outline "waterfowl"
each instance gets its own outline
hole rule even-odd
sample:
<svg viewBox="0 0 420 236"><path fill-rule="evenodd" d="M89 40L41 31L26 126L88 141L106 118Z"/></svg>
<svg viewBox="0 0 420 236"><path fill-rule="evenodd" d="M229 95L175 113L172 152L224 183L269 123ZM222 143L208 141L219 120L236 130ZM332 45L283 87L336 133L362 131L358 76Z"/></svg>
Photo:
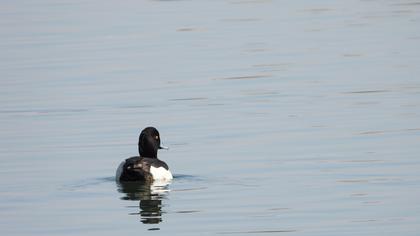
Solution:
<svg viewBox="0 0 420 236"><path fill-rule="evenodd" d="M116 173L116 180L120 182L124 182L141 181L151 182L158 180L168 181L173 179L172 173L170 172L167 164L163 161L158 159L157 155L158 149L169 149L161 145L160 135L157 129L153 127L147 127L141 131L139 137L138 146L139 156L130 157L122 162L118 167Z"/></svg>

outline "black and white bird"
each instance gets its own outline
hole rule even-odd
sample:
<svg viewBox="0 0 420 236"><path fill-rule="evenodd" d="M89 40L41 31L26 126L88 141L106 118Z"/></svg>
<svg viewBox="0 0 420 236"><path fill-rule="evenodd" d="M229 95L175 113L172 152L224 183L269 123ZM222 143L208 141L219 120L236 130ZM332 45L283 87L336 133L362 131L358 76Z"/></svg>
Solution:
<svg viewBox="0 0 420 236"><path fill-rule="evenodd" d="M173 179L172 173L169 171L169 167L165 162L158 159L157 156L158 149L169 149L163 146L162 147L159 133L157 129L153 127L147 127L141 131L138 144L139 156L130 157L121 163L118 168L116 172L116 180L120 182L139 181L152 182L156 180L163 181L169 181Z"/></svg>

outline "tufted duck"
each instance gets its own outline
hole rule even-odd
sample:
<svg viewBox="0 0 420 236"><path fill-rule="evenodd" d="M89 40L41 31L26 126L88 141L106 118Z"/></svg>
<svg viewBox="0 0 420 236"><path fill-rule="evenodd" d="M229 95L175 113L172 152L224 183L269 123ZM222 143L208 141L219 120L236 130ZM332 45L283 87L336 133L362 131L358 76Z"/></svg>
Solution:
<svg viewBox="0 0 420 236"><path fill-rule="evenodd" d="M122 162L119 166L116 173L116 180L121 182L132 181L141 181L152 182L155 180L162 180L166 181L174 179L172 175L167 164L157 158L158 149L168 149L167 147L161 146L160 136L158 130L153 127L148 127L143 129L139 137L138 148L140 156L131 157Z"/></svg>

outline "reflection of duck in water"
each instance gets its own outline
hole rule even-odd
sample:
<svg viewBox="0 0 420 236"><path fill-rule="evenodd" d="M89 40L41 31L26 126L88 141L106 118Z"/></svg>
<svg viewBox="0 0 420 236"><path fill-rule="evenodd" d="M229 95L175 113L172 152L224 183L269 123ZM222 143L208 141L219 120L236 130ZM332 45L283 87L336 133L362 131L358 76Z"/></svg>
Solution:
<svg viewBox="0 0 420 236"><path fill-rule="evenodd" d="M116 176L120 192L125 193L124 200L140 200L140 214L142 219L141 221L146 224L157 224L162 221L161 216L162 200L166 195L168 191L168 185L173 178L167 164L157 158L158 149L168 149L165 147L161 146L160 136L158 131L153 127L148 127L141 131L139 138L138 147L140 156L131 157L122 162L117 169Z"/></svg>
<svg viewBox="0 0 420 236"><path fill-rule="evenodd" d="M168 185L157 185L145 183L133 182L118 182L118 191L125 194L121 199L126 200L140 200L139 206L140 210L141 221L145 224L159 224L162 220L162 200L166 198L168 191L169 193Z"/></svg>
<svg viewBox="0 0 420 236"><path fill-rule="evenodd" d="M160 135L156 128L152 127L146 127L141 133L139 137L138 148L140 156L131 157L122 162L119 166L116 173L116 180L121 182L134 181L140 181L153 182L153 180L166 180L164 181L172 180L173 177L171 173L167 164L157 158L158 149L168 149L165 147L161 146Z"/></svg>

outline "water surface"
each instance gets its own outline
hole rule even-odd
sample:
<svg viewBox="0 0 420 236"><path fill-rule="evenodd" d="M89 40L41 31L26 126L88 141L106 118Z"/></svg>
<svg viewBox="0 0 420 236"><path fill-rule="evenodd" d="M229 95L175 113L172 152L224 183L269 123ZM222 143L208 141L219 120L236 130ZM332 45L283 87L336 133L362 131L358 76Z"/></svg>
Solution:
<svg viewBox="0 0 420 236"><path fill-rule="evenodd" d="M105 235L150 233L164 235L417 235L420 229L420 79L420 30L420 4L415 1L271 1L267 0L175 1L56 1L3 1L0 7L0 194L0 227L3 235ZM135 185L121 186L114 181L115 169L123 159L137 154L137 138L141 129L150 125L157 126L169 151L160 151L159 156L168 163L176 177L169 186L156 189Z"/></svg>

